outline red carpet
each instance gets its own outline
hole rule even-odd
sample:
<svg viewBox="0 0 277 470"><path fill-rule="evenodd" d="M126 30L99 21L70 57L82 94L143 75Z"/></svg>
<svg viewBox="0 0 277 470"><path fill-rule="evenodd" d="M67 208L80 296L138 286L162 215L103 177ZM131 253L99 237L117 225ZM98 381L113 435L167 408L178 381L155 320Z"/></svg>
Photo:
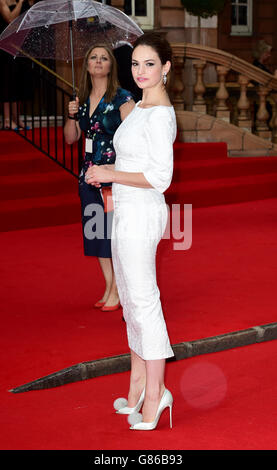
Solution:
<svg viewBox="0 0 277 470"><path fill-rule="evenodd" d="M228 204L268 198L277 197L277 157L271 157L251 158L253 157L227 158L227 147L225 143L211 144L189 144L175 143L175 166L173 182L166 194L168 203L191 203L194 208L224 204Z"/></svg>
<svg viewBox="0 0 277 470"><path fill-rule="evenodd" d="M20 351L28 353L32 359L31 368L28 360L23 362L20 368L22 375L17 372L9 388L79 362L128 352L125 337L125 326L120 311L103 314L90 306L102 295L103 283L97 261L83 256L80 224L0 233L2 251L1 296L2 315L7 331L3 340L8 360L23 361L13 343L14 335ZM163 239L158 252L158 278L172 343L188 341L247 328L276 321L276 300L275 289L277 262L276 257L276 223L277 199L231 206L199 209L193 213L193 247L187 251L173 251L171 242ZM103 330L109 326L109 341L103 341ZM29 338L20 333L27 327ZM43 336L40 330L43 325Z"/></svg>
<svg viewBox="0 0 277 470"><path fill-rule="evenodd" d="M268 342L209 355L201 356L169 364L167 371L166 382L174 396L173 419L173 427L170 431L167 409L162 416L157 429L152 432L137 432L129 430L126 418L115 414L112 406L114 399L125 394L128 388L129 373L124 373L102 377L53 389L13 395L7 392L7 380L1 380L1 449L56 449L60 450L85 449L97 449L97 456L105 449L133 449L224 450L260 450L277 449L276 422L277 416L275 400L277 392L276 373L277 359L275 342ZM94 454L89 454L90 462Z"/></svg>
<svg viewBox="0 0 277 470"><path fill-rule="evenodd" d="M20 147L21 153L1 156L1 260L1 310L2 342L0 391L3 410L1 420L1 449L255 449L276 448L274 396L276 392L276 341L169 364L167 382L175 397L174 427L171 432L167 427L167 412L162 418L158 432L137 435L128 430L125 419L112 413L112 401L127 391L128 373L104 377L45 391L16 394L7 393L9 389L76 363L128 352L124 324L121 320L121 311L105 314L90 307L102 293L103 285L97 261L83 257L79 217L79 205L76 179L58 167L44 156L36 152L16 134L2 132L1 141L13 136L15 149ZM256 200L247 183L237 192L229 186L227 192L237 203L224 205L227 198L217 200L217 204L207 208L208 191L202 200L195 189L199 208L193 212L193 237L191 250L172 251L172 241L163 240L158 251L158 278L171 341L175 343L217 335L276 321L276 295L277 253L276 225L277 198L272 197L272 188L266 193L266 185L258 186L255 172L260 171L269 182L276 174L277 159L248 159L244 167L257 189ZM238 159L226 162L220 146L210 146L205 147L205 159L198 155L200 180L196 176L196 168L190 176L185 170L192 166L193 146L188 146L187 166L176 156L176 166L198 187L206 184L202 168L204 160L219 171L232 170L233 174L223 177L233 182L245 162ZM248 202L239 203L240 192L249 196ZM187 204L192 201L189 197L184 200ZM179 178L177 170L175 180Z"/></svg>
<svg viewBox="0 0 277 470"><path fill-rule="evenodd" d="M0 231L18 230L22 229L61 225L80 221L80 212L77 180L60 166L38 151L30 144L15 133L1 131L0 184L1 203L0 208ZM74 168L78 166L77 155L75 151ZM67 146L67 161L70 157L69 152L69 146ZM62 161L61 154L58 161Z"/></svg>

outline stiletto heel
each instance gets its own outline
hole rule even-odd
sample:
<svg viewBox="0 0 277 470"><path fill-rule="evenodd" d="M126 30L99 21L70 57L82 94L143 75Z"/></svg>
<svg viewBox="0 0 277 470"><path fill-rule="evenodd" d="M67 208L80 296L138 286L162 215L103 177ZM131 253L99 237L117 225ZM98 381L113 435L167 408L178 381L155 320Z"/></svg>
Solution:
<svg viewBox="0 0 277 470"><path fill-rule="evenodd" d="M172 410L173 398L171 392L168 390L166 388L159 404L154 421L150 422L142 422L142 415L138 413L132 415L128 417L128 421L131 425L130 429L135 430L151 430L155 429L159 421L161 415L164 410L169 406L170 418L170 428L172 428Z"/></svg>
<svg viewBox="0 0 277 470"><path fill-rule="evenodd" d="M125 398L119 398L115 400L113 405L116 410L117 415L118 414L122 414L129 415L133 413L138 413L140 410L142 406L144 400L145 392L145 388L144 388L136 405L132 408L127 406L128 402Z"/></svg>

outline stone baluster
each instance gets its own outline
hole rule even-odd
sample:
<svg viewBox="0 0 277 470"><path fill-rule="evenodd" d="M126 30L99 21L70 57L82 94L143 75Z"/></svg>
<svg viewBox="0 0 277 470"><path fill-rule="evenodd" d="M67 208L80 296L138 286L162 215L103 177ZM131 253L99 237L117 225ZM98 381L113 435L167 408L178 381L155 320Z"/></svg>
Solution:
<svg viewBox="0 0 277 470"><path fill-rule="evenodd" d="M172 50L173 48L173 70L174 70L173 74L174 76L171 82L171 93L173 105L176 110L184 110L185 105L184 94L185 87L183 77L184 65L185 51L184 44L174 44Z"/></svg>
<svg viewBox="0 0 277 470"><path fill-rule="evenodd" d="M240 86L240 97L237 103L237 107L239 112L238 119L238 127L239 127L243 128L251 132L252 128L252 122L250 118L250 102L247 97L247 88L250 81L247 77L243 75L239 75L238 82Z"/></svg>
<svg viewBox="0 0 277 470"><path fill-rule="evenodd" d="M226 103L227 98L228 100L229 94L226 88L226 76L229 70L228 68L224 66L218 65L216 68L218 76L219 86L218 90L216 94L217 103L216 108L216 117L220 118L228 122L230 122L230 111Z"/></svg>
<svg viewBox="0 0 277 470"><path fill-rule="evenodd" d="M271 120L272 126L272 142L275 144L277 144L277 93L275 92L272 93L272 98L274 102L274 107L272 121Z"/></svg>
<svg viewBox="0 0 277 470"><path fill-rule="evenodd" d="M260 85L258 88L257 93L259 97L259 106L256 117L256 132L258 136L267 139L271 140L272 134L270 130L267 122L269 118L269 114L266 108L266 103L267 97L270 91L270 89L264 86Z"/></svg>
<svg viewBox="0 0 277 470"><path fill-rule="evenodd" d="M194 94L195 96L193 105L192 110L198 112L205 114L207 113L207 108L204 97L203 96L206 90L203 79L204 68L206 67L206 61L201 60L197 60L192 62L196 72L196 82L194 88Z"/></svg>

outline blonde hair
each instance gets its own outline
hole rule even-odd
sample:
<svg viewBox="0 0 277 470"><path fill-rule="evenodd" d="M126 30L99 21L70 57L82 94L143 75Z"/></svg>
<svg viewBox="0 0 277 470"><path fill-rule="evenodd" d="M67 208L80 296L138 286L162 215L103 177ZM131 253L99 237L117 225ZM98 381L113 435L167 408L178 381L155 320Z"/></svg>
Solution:
<svg viewBox="0 0 277 470"><path fill-rule="evenodd" d="M272 50L272 46L265 42L267 41L263 40L259 40L253 50L253 57L256 59L260 59L260 58L264 53Z"/></svg>
<svg viewBox="0 0 277 470"><path fill-rule="evenodd" d="M98 43L91 46L86 53L83 63L81 76L79 90L79 95L80 105L82 105L87 99L92 89L92 85L90 75L87 69L88 63L88 58L93 49L98 48L104 48L108 54L111 62L111 66L110 71L108 77L108 81L107 88L105 96L105 101L108 102L112 101L112 100L116 94L119 85L117 73L117 63L111 48L107 44L103 43Z"/></svg>

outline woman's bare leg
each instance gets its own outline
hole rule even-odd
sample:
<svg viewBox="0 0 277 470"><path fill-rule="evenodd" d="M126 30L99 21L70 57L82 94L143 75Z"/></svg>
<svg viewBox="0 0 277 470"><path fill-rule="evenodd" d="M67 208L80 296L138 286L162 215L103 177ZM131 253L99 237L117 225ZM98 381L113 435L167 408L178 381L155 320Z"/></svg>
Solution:
<svg viewBox="0 0 277 470"><path fill-rule="evenodd" d="M19 106L20 106L17 102L13 102L12 101L11 106L9 102L5 102L4 105L4 122L5 128L9 128L14 129L18 127L18 122L17 124L19 113Z"/></svg>
<svg viewBox="0 0 277 470"><path fill-rule="evenodd" d="M12 118L13 122L15 122L17 127L25 128L24 127L24 122L21 120L20 115L21 103L19 102L17 103L12 103Z"/></svg>
<svg viewBox="0 0 277 470"><path fill-rule="evenodd" d="M117 304L119 300L115 278L112 262L111 258L98 258L103 274L105 281L105 290L102 299L99 301L105 302L105 306L112 306Z"/></svg>
<svg viewBox="0 0 277 470"><path fill-rule="evenodd" d="M138 402L142 389L146 386L144 403L142 411L143 419L144 422L150 422L154 421L159 404L165 389L164 381L165 365L165 359L157 360L144 360L133 351L131 349L131 366L130 385L128 397L128 407L134 407Z"/></svg>
<svg viewBox="0 0 277 470"><path fill-rule="evenodd" d="M128 407L135 407L140 397L142 391L145 386L146 380L146 370L145 361L133 351L131 349L131 366L130 385L128 397Z"/></svg>
<svg viewBox="0 0 277 470"><path fill-rule="evenodd" d="M144 422L150 422L154 421L159 404L165 389L164 381L165 367L165 359L159 360L146 360L146 387L145 398L142 413Z"/></svg>

